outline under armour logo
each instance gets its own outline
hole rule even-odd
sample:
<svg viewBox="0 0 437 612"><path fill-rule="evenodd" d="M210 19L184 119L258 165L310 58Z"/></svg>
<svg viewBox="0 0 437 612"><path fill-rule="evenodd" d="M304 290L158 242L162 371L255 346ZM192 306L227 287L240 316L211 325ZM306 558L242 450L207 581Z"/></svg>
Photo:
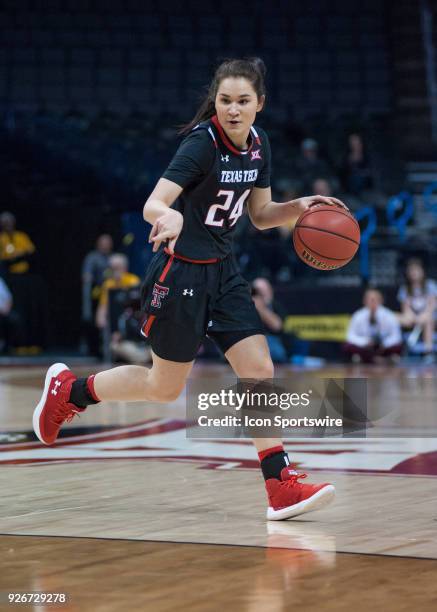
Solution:
<svg viewBox="0 0 437 612"><path fill-rule="evenodd" d="M260 149L256 149L258 150L251 151L251 161L258 159L262 160L261 156L261 152Z"/></svg>
<svg viewBox="0 0 437 612"><path fill-rule="evenodd" d="M183 295L188 295L192 297L194 292L194 290L192 289L184 289L183 291Z"/></svg>
<svg viewBox="0 0 437 612"><path fill-rule="evenodd" d="M61 385L61 382L59 380L55 380L54 387L51 391L51 394L56 395L57 395L58 391L58 389Z"/></svg>
<svg viewBox="0 0 437 612"><path fill-rule="evenodd" d="M152 301L151 302L151 306L155 307L156 308L161 308L162 302L161 304L161 299L165 298L166 296L169 292L169 288L161 286L156 283L155 283L152 291L153 297Z"/></svg>
<svg viewBox="0 0 437 612"><path fill-rule="evenodd" d="M208 323L207 327L209 328L212 327L213 323L213 322L211 319Z"/></svg>
<svg viewBox="0 0 437 612"><path fill-rule="evenodd" d="M229 155L221 155L221 161L224 162L229 162Z"/></svg>

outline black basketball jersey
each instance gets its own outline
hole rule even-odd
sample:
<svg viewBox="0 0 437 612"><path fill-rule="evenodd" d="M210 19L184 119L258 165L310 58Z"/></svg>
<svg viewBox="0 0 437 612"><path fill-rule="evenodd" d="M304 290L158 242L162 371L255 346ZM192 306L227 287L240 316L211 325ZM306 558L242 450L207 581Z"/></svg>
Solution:
<svg viewBox="0 0 437 612"><path fill-rule="evenodd" d="M201 123L193 129L181 144L163 177L180 185L184 190L173 207L182 213L184 218L184 225L175 247L177 253L188 258L201 260L226 257L232 249L232 237L238 220L245 210L245 206L253 187L266 188L270 186L270 176L271 154L267 136L262 129L251 127L248 150L239 150L228 138L215 115L209 120Z"/></svg>

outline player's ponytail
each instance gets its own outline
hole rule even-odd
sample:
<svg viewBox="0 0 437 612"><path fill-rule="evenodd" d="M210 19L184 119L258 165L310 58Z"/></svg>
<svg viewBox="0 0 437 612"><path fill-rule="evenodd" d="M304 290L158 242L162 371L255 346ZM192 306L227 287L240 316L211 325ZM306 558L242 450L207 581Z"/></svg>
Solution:
<svg viewBox="0 0 437 612"><path fill-rule="evenodd" d="M216 113L215 106L215 100L219 86L222 80L229 77L237 78L242 77L250 81L257 95L258 99L266 94L265 83L266 66L261 58L254 57L243 59L231 59L223 61L218 67L208 88L207 93L201 105L192 120L187 124L182 126L179 133L184 135L190 132L197 124L210 118Z"/></svg>

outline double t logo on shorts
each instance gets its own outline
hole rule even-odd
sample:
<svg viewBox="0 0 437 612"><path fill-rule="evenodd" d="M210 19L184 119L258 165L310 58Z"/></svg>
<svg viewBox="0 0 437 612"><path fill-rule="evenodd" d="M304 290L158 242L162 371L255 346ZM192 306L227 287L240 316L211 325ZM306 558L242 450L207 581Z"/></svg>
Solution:
<svg viewBox="0 0 437 612"><path fill-rule="evenodd" d="M167 287L162 286L155 283L152 291L153 297L152 301L151 302L151 306L155 307L156 308L161 308L162 303L161 300L166 297L169 292L169 288Z"/></svg>

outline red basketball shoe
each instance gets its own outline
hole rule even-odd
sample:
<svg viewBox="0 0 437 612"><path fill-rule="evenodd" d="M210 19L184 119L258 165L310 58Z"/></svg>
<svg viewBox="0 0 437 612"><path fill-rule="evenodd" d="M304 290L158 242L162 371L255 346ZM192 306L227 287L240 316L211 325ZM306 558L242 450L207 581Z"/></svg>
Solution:
<svg viewBox="0 0 437 612"><path fill-rule="evenodd" d="M311 511L318 510L332 501L335 494L335 489L333 485L326 483L317 485L303 484L297 481L301 478L306 478L307 474L299 474L289 466L282 469L280 480L275 478L268 479L265 483L269 501L269 506L267 510L267 520L281 520L289 518Z"/></svg>
<svg viewBox="0 0 437 612"><path fill-rule="evenodd" d="M84 408L80 408L69 402L70 393L72 384L77 378L64 363L56 363L49 368L46 375L43 393L41 398L33 413L33 428L38 439L45 444L50 445L56 441L60 428L65 421L70 422L75 415L84 410Z"/></svg>

